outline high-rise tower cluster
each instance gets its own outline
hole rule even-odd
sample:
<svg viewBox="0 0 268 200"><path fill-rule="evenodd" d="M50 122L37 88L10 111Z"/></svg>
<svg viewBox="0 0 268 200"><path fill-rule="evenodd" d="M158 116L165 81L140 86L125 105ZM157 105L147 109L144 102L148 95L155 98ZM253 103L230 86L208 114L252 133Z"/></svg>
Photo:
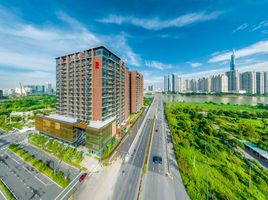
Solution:
<svg viewBox="0 0 268 200"><path fill-rule="evenodd" d="M164 92L189 92L212 93L233 93L256 94L261 95L268 94L268 72L259 72L249 71L240 73L236 68L235 57L235 52L233 51L231 55L230 62L230 70L223 74L216 75L212 76L202 77L198 79L183 80L175 75L173 74L171 79L169 75L164 76ZM180 89L175 89L178 84ZM179 80L177 84L176 80Z"/></svg>
<svg viewBox="0 0 268 200"><path fill-rule="evenodd" d="M164 78L164 91L167 92L181 92L182 90L182 85L181 78L176 75L177 74L172 74L171 76L169 75L165 75Z"/></svg>

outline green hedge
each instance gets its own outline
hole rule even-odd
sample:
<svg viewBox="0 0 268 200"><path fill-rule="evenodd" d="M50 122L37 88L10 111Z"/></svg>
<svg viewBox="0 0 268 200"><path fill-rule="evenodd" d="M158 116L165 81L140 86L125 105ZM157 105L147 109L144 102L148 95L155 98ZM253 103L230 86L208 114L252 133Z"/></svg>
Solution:
<svg viewBox="0 0 268 200"><path fill-rule="evenodd" d="M31 133L28 137L29 142L35 146L40 148L47 152L52 154L58 158L69 164L78 168L82 169L82 166L81 168L80 164L83 160L83 152L81 151L74 151L76 150L72 147L66 147L68 146L56 140L40 134L35 133Z"/></svg>
<svg viewBox="0 0 268 200"><path fill-rule="evenodd" d="M0 178L0 188L3 193L4 193L5 197L9 200L15 200L16 199L13 195L5 185Z"/></svg>

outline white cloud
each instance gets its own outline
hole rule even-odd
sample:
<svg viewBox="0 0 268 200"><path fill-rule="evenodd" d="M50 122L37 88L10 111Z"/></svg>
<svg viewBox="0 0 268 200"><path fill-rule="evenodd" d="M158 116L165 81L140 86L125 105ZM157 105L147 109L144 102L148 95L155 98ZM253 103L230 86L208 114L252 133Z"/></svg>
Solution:
<svg viewBox="0 0 268 200"><path fill-rule="evenodd" d="M147 85L148 85L160 83L163 81L163 77L161 75L160 77L158 76L156 77L148 77L148 78L144 80L146 86Z"/></svg>
<svg viewBox="0 0 268 200"><path fill-rule="evenodd" d="M187 62L187 64L189 64L192 68L196 68L202 66L202 63L194 62Z"/></svg>
<svg viewBox="0 0 268 200"><path fill-rule="evenodd" d="M254 55L255 54L259 54L268 53L268 40L266 41L261 41L244 48L238 50L237 49L235 53L237 58ZM212 63L228 60L230 59L231 51L229 51L229 52L216 55L209 59L208 63Z"/></svg>
<svg viewBox="0 0 268 200"><path fill-rule="evenodd" d="M254 25L251 25L247 23L244 23L239 26L235 29L233 31L234 33L240 31L247 29L250 31L256 31L260 29L262 29L268 27L268 20L263 20L265 21L262 21ZM263 33L265 33L265 30L260 31Z"/></svg>
<svg viewBox="0 0 268 200"><path fill-rule="evenodd" d="M24 72L20 72L16 71L15 73L12 71L8 72L6 71L0 70L0 74L1 86L3 88L12 88L19 87L19 85L20 81L23 85L30 84L43 84L47 82L49 82L55 85L55 72L50 72L38 71Z"/></svg>
<svg viewBox="0 0 268 200"><path fill-rule="evenodd" d="M140 66L140 60L139 55L136 54L128 44L127 41L126 35L122 34L114 36L109 35L109 36L97 34L92 32L82 23L62 12L56 13L56 17L65 24L60 26L52 25L35 25L30 22L25 22L13 13L0 6L0 39L1 43L0 50L0 70L8 71L6 67L19 68L23 71L30 70L34 72L38 70L44 72L55 70L55 57L66 54L86 49L100 45L111 46L113 51L126 62L127 65ZM24 80L29 82L32 80L27 75L28 80ZM3 84L1 78L0 87ZM21 72L18 76L24 75ZM54 81L54 77L52 80L46 80L49 81ZM9 84L13 83L10 79ZM30 74L33 72L27 72Z"/></svg>
<svg viewBox="0 0 268 200"><path fill-rule="evenodd" d="M189 25L195 23L199 22L212 20L217 18L224 13L219 11L215 11L210 13L204 12L199 12L186 14L173 19L166 20L162 20L158 18L154 18L148 19L133 17L134 16L127 17L115 15L109 15L108 17L101 19L96 20L103 23L124 24L130 24L147 29L152 30L158 30L170 27L181 27Z"/></svg>
<svg viewBox="0 0 268 200"><path fill-rule="evenodd" d="M164 64L164 63L157 61L153 60L151 61L145 61L144 65L148 67L157 69L161 70L168 69L172 68L172 65L168 64Z"/></svg>
<svg viewBox="0 0 268 200"><path fill-rule="evenodd" d="M260 23L253 26L251 30L251 31L255 31L262 28L267 27L268 27L268 20L267 20L260 22Z"/></svg>
<svg viewBox="0 0 268 200"><path fill-rule="evenodd" d="M21 68L26 69L45 70L55 65L54 60L52 59L47 59L44 57L40 57L40 55L31 54L33 55L18 53L13 51L13 52L3 49L0 48L0 64L4 66L9 66Z"/></svg>
<svg viewBox="0 0 268 200"><path fill-rule="evenodd" d="M112 47L112 50L119 55L120 55L121 59L123 59L126 63L127 67L129 64L131 65L139 67L141 64L141 59L139 55L135 53L131 47L127 44L126 34L122 33L121 34L114 36L107 36L103 38L105 40L108 47ZM115 44L116 41L116 46Z"/></svg>
<svg viewBox="0 0 268 200"><path fill-rule="evenodd" d="M248 23L243 23L245 24L242 24L239 26L234 30L233 31L233 32L237 32L245 29L250 26L249 25Z"/></svg>

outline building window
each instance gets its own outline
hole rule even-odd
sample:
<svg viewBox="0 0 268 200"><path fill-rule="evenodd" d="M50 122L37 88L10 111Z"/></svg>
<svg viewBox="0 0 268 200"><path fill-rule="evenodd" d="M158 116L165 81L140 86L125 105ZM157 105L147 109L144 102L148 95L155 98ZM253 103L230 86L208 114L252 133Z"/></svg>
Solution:
<svg viewBox="0 0 268 200"><path fill-rule="evenodd" d="M50 127L50 121L44 119L43 121L45 126L48 127Z"/></svg>
<svg viewBox="0 0 268 200"><path fill-rule="evenodd" d="M56 130L60 130L60 123L55 123L55 128Z"/></svg>

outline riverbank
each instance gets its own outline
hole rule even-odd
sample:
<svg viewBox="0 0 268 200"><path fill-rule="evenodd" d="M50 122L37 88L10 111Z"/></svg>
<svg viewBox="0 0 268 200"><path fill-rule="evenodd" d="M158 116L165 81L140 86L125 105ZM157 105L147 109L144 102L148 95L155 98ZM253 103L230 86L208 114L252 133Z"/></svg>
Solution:
<svg viewBox="0 0 268 200"><path fill-rule="evenodd" d="M251 105L264 104L268 104L268 96L257 96L231 95L230 94L226 95L207 95L201 94L197 95L173 94L165 94L164 96L163 94L165 102L166 101L173 102L194 102L198 103L203 102L210 102L227 104L238 105Z"/></svg>

